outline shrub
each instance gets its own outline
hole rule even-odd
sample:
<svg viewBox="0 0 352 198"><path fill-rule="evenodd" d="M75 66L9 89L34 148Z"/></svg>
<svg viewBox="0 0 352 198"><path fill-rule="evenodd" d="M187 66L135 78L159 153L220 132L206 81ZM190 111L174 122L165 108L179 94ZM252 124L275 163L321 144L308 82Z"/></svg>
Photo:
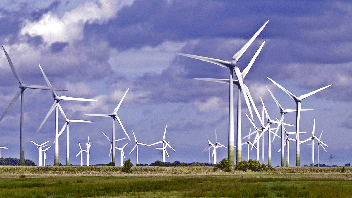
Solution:
<svg viewBox="0 0 352 198"><path fill-rule="evenodd" d="M345 173L346 171L346 169L344 165L341 170L341 173Z"/></svg>
<svg viewBox="0 0 352 198"><path fill-rule="evenodd" d="M224 158L224 159L219 162L219 163L214 165L214 171L218 170L219 169L226 172L231 172L230 164L228 159L226 158Z"/></svg>
<svg viewBox="0 0 352 198"><path fill-rule="evenodd" d="M269 171L274 170L274 168L270 166L266 166L265 164L260 164L260 162L256 160L251 160L245 161L240 162L235 165L235 170L238 170L245 171L249 170L257 172L262 171Z"/></svg>
<svg viewBox="0 0 352 198"><path fill-rule="evenodd" d="M131 173L132 173L132 169L131 169L133 165L134 164L132 164L130 159L129 159L125 161L122 169L122 172Z"/></svg>

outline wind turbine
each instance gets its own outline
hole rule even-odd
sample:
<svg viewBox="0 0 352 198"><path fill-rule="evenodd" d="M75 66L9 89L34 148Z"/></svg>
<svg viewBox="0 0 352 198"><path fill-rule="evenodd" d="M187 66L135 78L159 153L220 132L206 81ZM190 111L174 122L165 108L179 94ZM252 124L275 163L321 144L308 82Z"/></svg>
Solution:
<svg viewBox="0 0 352 198"><path fill-rule="evenodd" d="M170 145L168 141L166 141L165 136L166 138L167 124L164 131L163 139L162 140L152 144L150 144L150 146L162 143L162 147L160 148L155 148L163 151L163 155L162 158L163 162L167 161L165 159L165 155L166 153L169 158L169 155L166 149L168 147L170 148L175 152L174 148Z"/></svg>
<svg viewBox="0 0 352 198"><path fill-rule="evenodd" d="M209 149L213 148L213 150L212 154L214 162L213 164L217 164L217 149L221 147L225 147L225 148L227 147L223 145L217 141L217 134L215 129L215 138L216 136L215 144L213 144L208 138L208 142L210 146L209 146L207 150L211 150Z"/></svg>
<svg viewBox="0 0 352 198"><path fill-rule="evenodd" d="M321 91L331 86L332 84L326 86L311 92L302 95L298 97L293 94L270 78L267 78L271 81L277 86L281 89L295 101L296 105L296 147L296 166L300 166L300 134L299 130L301 107L301 102L306 98L315 94L316 93Z"/></svg>
<svg viewBox="0 0 352 198"><path fill-rule="evenodd" d="M311 145L312 143L312 167L314 167L314 142L315 138L318 142L318 143L323 145L327 147L329 147L317 137L315 135L315 118L313 122L312 136L307 139L303 141L301 141L301 144L311 140L312 141ZM324 149L324 150L326 149L322 146Z"/></svg>
<svg viewBox="0 0 352 198"><path fill-rule="evenodd" d="M250 148L249 150L250 145L251 145L257 149L254 144L250 141L250 137L252 134L251 130L250 128L249 134L242 139L248 138L248 140L241 145L247 144L247 161L249 161L250 155Z"/></svg>
<svg viewBox="0 0 352 198"><path fill-rule="evenodd" d="M58 139L59 135L58 126L58 110L60 105L59 102L63 100L80 101L97 101L94 99L76 98L65 96L58 96L54 90L52 90L52 95L54 99L54 102L52 106L46 115L39 128L38 131L41 129L45 122L55 108L55 156L54 165L57 166L59 165L59 146ZM41 66L39 64L39 67L49 87L52 88L52 86L49 80L43 70Z"/></svg>
<svg viewBox="0 0 352 198"><path fill-rule="evenodd" d="M87 160L87 166L89 166L90 154L90 149L91 145L90 140L88 135L88 142L86 144Z"/></svg>
<svg viewBox="0 0 352 198"><path fill-rule="evenodd" d="M107 139L110 143L111 147L110 148L109 156L111 156L112 151L113 153L113 147L114 149L113 145L114 145L112 140L103 132L102 133ZM114 141L117 142L121 140L125 139L127 138L122 138Z"/></svg>
<svg viewBox="0 0 352 198"><path fill-rule="evenodd" d="M318 147L318 167L320 167L320 154L319 150L320 146L319 148L320 145L324 150L326 153L327 151L324 147L322 143L318 141L317 143ZM319 140L321 140L321 138L323 131L322 132L319 137Z"/></svg>
<svg viewBox="0 0 352 198"><path fill-rule="evenodd" d="M111 117L113 122L112 135L112 141L111 139L112 144L112 148L115 148L115 121L117 120L119 123L124 132L129 140L131 141L131 140L124 127L118 115L117 116L117 111L118 111L120 107L122 102L124 99L126 95L129 90L128 88L127 90L124 94L121 100L117 106L114 110L113 113L109 114L85 114L89 116L106 117ZM112 162L115 167L115 149L112 149Z"/></svg>
<svg viewBox="0 0 352 198"><path fill-rule="evenodd" d="M42 166L42 148L46 146L46 144L50 141L47 141L41 144L40 145L36 143L34 141L30 141L37 146L39 153L39 164L37 165Z"/></svg>
<svg viewBox="0 0 352 198"><path fill-rule="evenodd" d="M237 63L240 58L253 42L256 38L261 32L269 21L268 19L264 24L252 37L237 53L233 56L231 61L226 61L218 59L211 58L188 54L178 53L177 54L188 57L215 64L222 67L230 69L229 84L229 119L228 152L228 157L231 167L234 166L234 136L234 112L233 91L233 72L236 75L240 85L238 94L237 129L237 136L238 141L241 141L241 118L240 114L241 110L240 97L241 90L245 92L246 91L243 84L243 77L238 67L237 68ZM237 163L242 161L242 155L241 144L237 144ZM248 73L247 69L246 71L242 71L246 74ZM245 98L248 106L248 102L245 96Z"/></svg>
<svg viewBox="0 0 352 198"><path fill-rule="evenodd" d="M69 166L69 138L70 134L69 129L69 124L72 123L92 123L92 121L82 120L72 120L68 119L62 108L60 104L58 104L59 109L61 113L64 117L65 119L65 123L61 130L60 131L58 136L61 136L65 129L66 127L67 134L66 153L66 166ZM87 160L89 160L88 158Z"/></svg>
<svg viewBox="0 0 352 198"><path fill-rule="evenodd" d="M8 148L3 146L1 147L0 148L0 159L1 157L1 149L8 149Z"/></svg>
<svg viewBox="0 0 352 198"><path fill-rule="evenodd" d="M81 162L80 166L83 166L83 152L87 152L87 151L82 149L80 142L79 143L80 150L77 154L76 156L77 158L80 154L81 156Z"/></svg>
<svg viewBox="0 0 352 198"><path fill-rule="evenodd" d="M121 162L122 163L120 163L122 167L123 165L123 158L125 158L124 149L128 143L127 143L122 147L121 148L115 147L115 148L121 151L121 160L120 158Z"/></svg>
<svg viewBox="0 0 352 198"><path fill-rule="evenodd" d="M19 86L20 89L12 100L9 105L0 118L0 122L1 121L12 107L19 97L21 94L21 105L20 126L20 157L21 163L23 166L25 161L24 152L24 134L23 130L24 126L24 93L25 89L29 88L30 89L53 90L64 91L68 91L61 89L57 89L40 85L28 85L24 84L17 72L10 58L10 57L3 46L2 46L4 52L6 56L13 74L18 81L20 85Z"/></svg>
<svg viewBox="0 0 352 198"><path fill-rule="evenodd" d="M233 80L233 83L238 86L239 94L237 104L238 113L237 117L238 131L241 131L237 133L237 156L241 156L241 161L242 159L242 141L241 136L242 138L241 129L241 101L240 97L241 87L239 80ZM242 81L243 80L251 68L262 49L264 47L265 41L263 41L263 42L247 66L241 73L242 77ZM228 79L224 79L206 78L193 78L197 80L216 82L221 83L225 83L229 84L230 80ZM251 117L253 117L251 107L246 95L244 95L245 100L249 111L251 115ZM243 84L246 88L244 89L248 89L246 85L244 83Z"/></svg>
<svg viewBox="0 0 352 198"><path fill-rule="evenodd" d="M132 150L131 150L129 154L131 154L135 148L136 150L136 165L137 165L139 164L138 159L138 146L140 145L151 146L149 145L144 143L138 142L134 132L132 129L132 131L135 141L135 145Z"/></svg>
<svg viewBox="0 0 352 198"><path fill-rule="evenodd" d="M43 166L45 166L46 156L46 151L52 147L50 146L48 147L43 150L42 151L44 155L43 164Z"/></svg>

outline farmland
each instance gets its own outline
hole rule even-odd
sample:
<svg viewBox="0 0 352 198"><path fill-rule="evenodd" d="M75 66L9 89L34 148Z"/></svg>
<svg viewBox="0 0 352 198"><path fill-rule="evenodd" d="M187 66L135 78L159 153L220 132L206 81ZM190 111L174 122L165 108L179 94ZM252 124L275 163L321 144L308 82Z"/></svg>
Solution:
<svg viewBox="0 0 352 198"><path fill-rule="evenodd" d="M32 167L2 166L0 169L0 197L113 197L117 196L146 197L158 197L179 196L194 197L198 196L207 197L212 197L216 196L229 197L349 197L352 193L352 172L350 168L332 167L317 168L305 167L275 168L271 171L261 172L244 172L240 171L226 172L219 170L214 171L212 167L204 167L200 166L188 167L132 167L132 173L125 173L121 171L122 167Z"/></svg>

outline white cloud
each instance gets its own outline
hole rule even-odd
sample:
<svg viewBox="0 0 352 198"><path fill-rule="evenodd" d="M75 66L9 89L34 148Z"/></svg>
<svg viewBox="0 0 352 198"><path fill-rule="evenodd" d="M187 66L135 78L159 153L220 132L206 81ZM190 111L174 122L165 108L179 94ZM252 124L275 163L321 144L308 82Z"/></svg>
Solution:
<svg viewBox="0 0 352 198"><path fill-rule="evenodd" d="M202 112L208 112L219 109L219 106L220 108L222 102L221 98L217 97L212 97L208 99L204 102L198 101L197 100L194 104L199 111Z"/></svg>
<svg viewBox="0 0 352 198"><path fill-rule="evenodd" d="M116 15L118 8L119 1L113 0L100 0L100 7L97 3L91 2L87 2L84 4L69 12L67 12L60 18L55 14L49 12L42 17L40 21L36 22L31 22L27 20L20 34L23 35L28 34L32 36L42 36L44 41L49 44L56 42L71 42L74 40L83 38L83 30L85 23L90 23L94 22L103 23Z"/></svg>

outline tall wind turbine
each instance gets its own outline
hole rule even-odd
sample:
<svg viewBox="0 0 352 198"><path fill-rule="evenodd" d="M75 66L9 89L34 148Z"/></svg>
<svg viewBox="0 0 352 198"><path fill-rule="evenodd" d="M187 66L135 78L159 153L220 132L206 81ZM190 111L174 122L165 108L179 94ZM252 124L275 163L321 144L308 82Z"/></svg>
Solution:
<svg viewBox="0 0 352 198"><path fill-rule="evenodd" d="M317 137L315 135L315 118L313 122L312 136L307 139L303 141L301 141L301 144L311 140L312 141L311 145L312 143L312 167L314 167L314 142L315 138L318 142L318 143L323 145L327 147L329 147Z"/></svg>
<svg viewBox="0 0 352 198"><path fill-rule="evenodd" d="M38 161L39 164L37 165L42 166L42 148L46 146L46 144L50 141L47 141L41 144L40 145L36 143L34 141L30 141L37 146L39 153L39 163Z"/></svg>
<svg viewBox="0 0 352 198"><path fill-rule="evenodd" d="M304 99L315 94L316 93L321 91L331 86L332 84L326 86L311 92L300 96L298 97L293 94L270 78L267 78L271 81L277 86L281 89L295 101L296 105L296 166L300 166L300 133L299 129L300 123L301 103Z"/></svg>
<svg viewBox="0 0 352 198"><path fill-rule="evenodd" d="M125 158L124 149L128 144L127 142L125 145L120 148L116 147L115 148L119 150L120 150L121 153L120 158L121 156L120 161L120 166L123 166L123 159Z"/></svg>
<svg viewBox="0 0 352 198"><path fill-rule="evenodd" d="M80 151L79 151L76 156L77 158L80 154L81 156L81 161L80 166L83 166L83 152L87 152L87 151L82 149L80 142L79 143Z"/></svg>
<svg viewBox="0 0 352 198"><path fill-rule="evenodd" d="M131 154L134 150L135 148L136 150L136 165L137 165L139 164L138 159L138 146L140 145L151 146L149 145L144 143L138 142L134 132L132 129L132 131L135 141L135 145L132 150L131 150L129 154Z"/></svg>
<svg viewBox="0 0 352 198"><path fill-rule="evenodd" d="M229 162L231 167L234 166L234 136L234 113L233 90L233 73L235 72L240 85L238 95L237 130L237 136L238 141L241 141L241 118L240 114L241 110L240 97L241 90L245 92L245 89L243 83L243 78L241 73L238 67L237 68L237 63L240 58L253 42L256 38L261 32L269 21L268 19L264 24L253 36L237 53L233 56L231 61L226 61L218 59L211 58L194 55L179 53L177 54L184 56L215 64L222 67L230 69L229 84L229 119L228 152L228 156ZM242 156L241 143L237 147L237 163L242 161ZM242 71L246 74L249 71ZM248 102L245 96L245 98L248 106Z"/></svg>
<svg viewBox="0 0 352 198"><path fill-rule="evenodd" d="M0 122L1 121L12 107L19 97L21 94L21 106L20 125L20 157L21 163L23 166L25 161L24 152L24 134L23 130L24 126L24 93L25 89L29 88L30 89L52 90L55 88L38 85L28 85L24 84L17 72L8 54L4 48L3 46L3 48L4 52L6 56L10 66L13 74L18 81L20 85L19 86L20 90L19 91L12 100L9 105L0 118ZM62 91L66 91L68 90L56 89L55 90Z"/></svg>
<svg viewBox="0 0 352 198"><path fill-rule="evenodd" d="M61 100L80 101L97 101L94 99L76 98L65 96L58 96L54 90L52 90L52 95L54 99L54 102L52 106L46 115L39 128L38 131L41 129L45 122L55 108L55 156L54 165L57 166L59 165L59 146L58 139L59 135L58 126L58 115L59 103ZM39 67L49 87L52 88L52 86L49 80L43 70L41 66L39 64Z"/></svg>
<svg viewBox="0 0 352 198"><path fill-rule="evenodd" d="M114 110L113 113L109 114L87 114L85 115L91 116L104 117L108 117L112 118L113 123L112 132L112 148L115 148L115 121L117 120L119 123L124 132L129 140L131 141L131 140L124 127L118 115L117 116L117 111L118 111L120 107L122 102L124 99L126 95L129 90L128 88L127 90L124 94L121 100L117 106ZM112 149L112 162L115 167L115 149Z"/></svg>
<svg viewBox="0 0 352 198"><path fill-rule="evenodd" d="M1 149L8 149L8 148L3 146L1 147L0 148L0 159L1 157Z"/></svg>
<svg viewBox="0 0 352 198"><path fill-rule="evenodd" d="M66 128L67 133L66 152L66 166L69 166L69 138L70 134L69 129L69 124L72 123L92 123L92 121L82 120L72 120L68 119L60 104L58 104L59 109L62 115L63 115L65 119L65 123L58 135L59 136L63 133Z"/></svg>
<svg viewBox="0 0 352 198"><path fill-rule="evenodd" d="M170 145L168 141L166 141L166 138L167 124L164 131L163 139L162 140L152 144L150 144L150 146L158 144L161 144L162 142L162 147L160 148L155 148L163 151L163 155L162 158L163 162L166 162L165 157L165 153L169 158L169 155L166 149L167 147L171 148L175 153L175 149Z"/></svg>

